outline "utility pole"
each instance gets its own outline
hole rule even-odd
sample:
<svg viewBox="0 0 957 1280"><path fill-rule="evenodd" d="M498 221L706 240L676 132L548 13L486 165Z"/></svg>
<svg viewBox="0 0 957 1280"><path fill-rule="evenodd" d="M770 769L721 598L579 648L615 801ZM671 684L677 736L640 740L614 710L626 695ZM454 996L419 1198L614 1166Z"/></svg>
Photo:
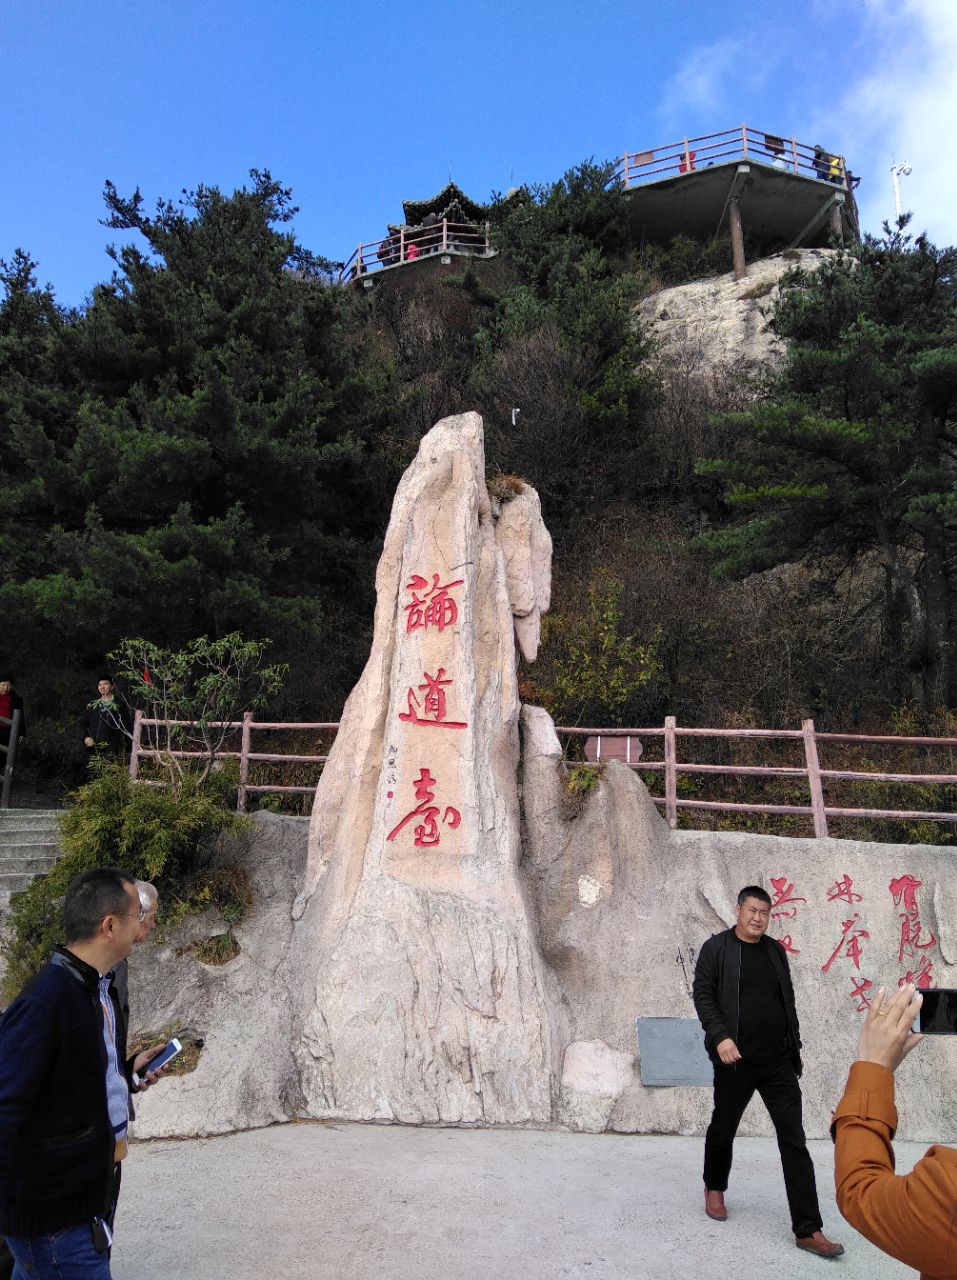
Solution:
<svg viewBox="0 0 957 1280"><path fill-rule="evenodd" d="M900 177L910 175L912 171L911 166L906 161L900 164L894 163L892 158L891 172L894 190L896 213L898 220L903 216L903 210L901 196L900 181Z"/></svg>

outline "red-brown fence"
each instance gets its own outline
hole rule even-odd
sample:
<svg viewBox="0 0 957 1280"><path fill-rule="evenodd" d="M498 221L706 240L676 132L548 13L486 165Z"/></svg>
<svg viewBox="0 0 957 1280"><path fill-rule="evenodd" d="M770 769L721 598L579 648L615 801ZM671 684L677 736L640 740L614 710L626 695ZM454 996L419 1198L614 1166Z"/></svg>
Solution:
<svg viewBox="0 0 957 1280"><path fill-rule="evenodd" d="M848 173L844 157L796 140L742 124L736 128L696 137L686 137L672 143L646 150L624 154L616 165L612 180L631 186L736 160L755 161L793 173L850 189L856 182Z"/></svg>
<svg viewBox="0 0 957 1280"><path fill-rule="evenodd" d="M815 837L828 837L828 819L876 819L957 823L957 812L885 807L853 807L827 803L826 788L833 783L876 783L931 786L957 786L957 774L823 768L819 756L819 744L872 745L905 748L934 748L951 753L957 748L957 737L818 733L811 719L803 721L801 729L725 729L679 727L674 717L666 717L662 727L624 728L558 727L557 732L567 740L584 739L584 760L568 762L572 768L616 758L638 772L663 775L664 795L652 797L663 810L670 826L676 827L679 810L748 814L789 815L811 819ZM338 730L338 722L259 722L248 712L241 721L220 725L238 734L238 748L217 753L223 758L239 760L238 810L246 811L251 794L312 794L316 783L293 785L249 781L255 764L317 765L317 776L329 755L283 751L265 752L252 750L254 733L285 731L331 734ZM695 799L679 796L679 778L695 775L800 780L809 795L806 805ZM679 761L679 739L707 739L744 742L769 741L798 743L804 757L801 765L740 765ZM203 758L203 752L161 749L149 743L149 731L188 722L151 720L136 712L130 766L131 776L137 779L141 761L166 754L179 758ZM662 759L651 760L644 757L644 743L662 742Z"/></svg>
<svg viewBox="0 0 957 1280"><path fill-rule="evenodd" d="M258 784L250 782L251 765L258 763L303 764L323 765L329 757L324 754L299 754L288 752L256 752L251 749L253 732L285 731L334 732L339 729L339 722L258 722L248 711L240 722L210 722L210 728L231 730L239 734L239 750L222 750L217 752L217 758L239 760L238 812L246 812L250 794L313 794L317 782L307 785ZM149 731L161 728L190 726L193 722L150 719L137 710L134 719L129 775L135 780L139 777L140 761L170 756L180 759L206 759L206 752L172 749L167 746L149 745ZM144 729L148 744L144 746Z"/></svg>
<svg viewBox="0 0 957 1280"><path fill-rule="evenodd" d="M663 727L621 729L561 727L556 732L570 739L581 738L586 741L582 765L611 758L620 760L634 770L664 775L664 795L652 797L664 810L669 826L676 827L679 810L707 810L731 813L792 815L812 818L815 837L828 837L828 818L887 819L957 823L957 812L837 806L826 803L825 783L839 781L944 786L957 784L957 774L929 773L907 773L821 768L817 744L826 743L895 745L901 747L957 748L957 738L895 735L859 735L817 732L812 719L803 721L801 730L679 728L674 717L666 717ZM683 775L718 775L738 777L802 779L810 795L808 804L767 804L678 798L678 778ZM802 745L804 762L801 766L716 764L678 761L679 738L796 741ZM662 739L662 760L644 760L643 741Z"/></svg>

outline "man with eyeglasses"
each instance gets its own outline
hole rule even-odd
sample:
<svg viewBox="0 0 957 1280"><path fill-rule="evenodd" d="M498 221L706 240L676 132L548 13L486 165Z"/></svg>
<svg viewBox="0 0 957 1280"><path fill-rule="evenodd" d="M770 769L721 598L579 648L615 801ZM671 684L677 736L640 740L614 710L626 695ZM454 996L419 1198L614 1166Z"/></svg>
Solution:
<svg viewBox="0 0 957 1280"><path fill-rule="evenodd" d="M69 885L64 904L65 946L58 946L47 965L29 982L0 1018L0 1226L14 1259L13 1280L110 1280L109 1251L121 1162L127 1154L128 1105L133 1071L139 1072L163 1046L157 1044L126 1061L126 1030L113 982L113 971L138 939L146 914L132 877L113 867L82 871ZM156 1072L141 1078L137 1091L150 1087L162 1073Z"/></svg>

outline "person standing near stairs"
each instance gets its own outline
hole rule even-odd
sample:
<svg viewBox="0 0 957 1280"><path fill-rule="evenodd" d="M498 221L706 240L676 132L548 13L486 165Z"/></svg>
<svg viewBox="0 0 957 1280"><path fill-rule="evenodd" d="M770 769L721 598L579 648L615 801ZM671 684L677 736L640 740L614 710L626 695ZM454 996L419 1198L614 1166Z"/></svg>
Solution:
<svg viewBox="0 0 957 1280"><path fill-rule="evenodd" d="M127 740L130 736L126 718L116 696L115 688L111 678L104 675L97 684L98 696L87 705L80 722L83 741L91 760L98 754L122 758L125 753Z"/></svg>

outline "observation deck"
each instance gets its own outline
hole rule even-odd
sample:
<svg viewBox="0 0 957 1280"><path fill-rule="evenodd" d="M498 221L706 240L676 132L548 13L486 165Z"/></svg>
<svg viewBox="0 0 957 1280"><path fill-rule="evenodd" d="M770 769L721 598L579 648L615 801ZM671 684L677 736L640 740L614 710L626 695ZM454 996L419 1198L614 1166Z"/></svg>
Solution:
<svg viewBox="0 0 957 1280"><path fill-rule="evenodd" d="M859 180L850 173L843 156L784 136L742 125L737 128L622 155L611 179L629 189L635 240L666 243L678 233L703 241L715 238L727 227L731 236L735 273L740 278L746 274L744 244L762 253L776 248L825 247L833 240L858 240L860 233L854 192Z"/></svg>
<svg viewBox="0 0 957 1280"><path fill-rule="evenodd" d="M628 189L634 242L666 243L679 233L704 242L716 238L726 230L730 236L736 277L746 276L745 245L757 255L789 247L824 247L835 241L858 240L860 233L854 190L860 181L849 172L843 155L743 124L736 128L624 154L617 162L609 182ZM452 182L429 200L404 202L405 223L388 226L385 236L360 243L339 272L339 284L373 286L375 275L427 264L450 266L455 257L490 258L496 256L489 231L490 206L474 202Z"/></svg>

